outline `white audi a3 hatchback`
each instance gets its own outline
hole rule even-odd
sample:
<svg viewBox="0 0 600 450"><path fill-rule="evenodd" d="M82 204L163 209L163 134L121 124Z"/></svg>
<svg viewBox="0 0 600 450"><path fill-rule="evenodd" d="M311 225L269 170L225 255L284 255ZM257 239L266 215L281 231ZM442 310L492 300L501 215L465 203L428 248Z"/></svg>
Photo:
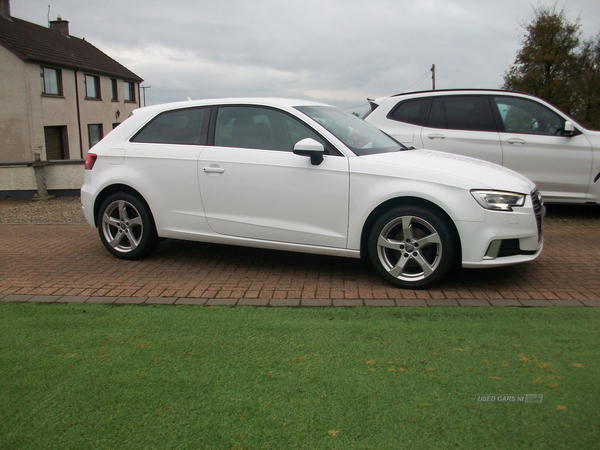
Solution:
<svg viewBox="0 0 600 450"><path fill-rule="evenodd" d="M309 101L276 99L224 99L165 104L136 110L133 115L90 150L86 161L85 182L80 193L86 221L98 228L100 239L109 252L122 259L136 259L152 253L161 238L169 238L368 259L378 273L394 285L406 288L426 288L443 279L455 266L470 268L502 266L534 260L542 250L543 204L533 182L505 168L484 161L430 150L410 150L369 124L334 107Z"/></svg>

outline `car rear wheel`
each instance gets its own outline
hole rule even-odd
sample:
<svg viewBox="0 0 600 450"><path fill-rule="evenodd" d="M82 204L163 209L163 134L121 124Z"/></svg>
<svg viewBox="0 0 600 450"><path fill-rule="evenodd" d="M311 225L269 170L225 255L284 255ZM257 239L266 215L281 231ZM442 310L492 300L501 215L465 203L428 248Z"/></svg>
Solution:
<svg viewBox="0 0 600 450"><path fill-rule="evenodd" d="M148 255L155 249L159 242L153 219L147 207L136 196L126 193L115 193L108 197L103 203L100 209L97 222L99 234L102 242L108 251L119 258L131 260L141 258Z"/></svg>
<svg viewBox="0 0 600 450"><path fill-rule="evenodd" d="M375 270L394 285L404 288L417 289L426 288L440 281L453 269L459 255L457 238L453 232L453 226L450 220L440 214L420 206L401 206L390 210L383 214L375 223L369 236L368 244L369 258Z"/></svg>

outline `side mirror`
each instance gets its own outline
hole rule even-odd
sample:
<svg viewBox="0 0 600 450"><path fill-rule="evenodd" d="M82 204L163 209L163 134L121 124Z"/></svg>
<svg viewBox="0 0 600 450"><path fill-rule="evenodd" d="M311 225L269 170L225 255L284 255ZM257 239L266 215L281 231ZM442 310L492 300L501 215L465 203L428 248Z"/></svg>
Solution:
<svg viewBox="0 0 600 450"><path fill-rule="evenodd" d="M573 135L575 129L573 123L569 121L565 121L562 134L565 135L569 136Z"/></svg>
<svg viewBox="0 0 600 450"><path fill-rule="evenodd" d="M306 138L299 141L294 145L293 152L294 154L304 156L309 156L311 159L311 165L319 165L324 161L323 155L325 154L325 150L323 145L315 140L311 138Z"/></svg>

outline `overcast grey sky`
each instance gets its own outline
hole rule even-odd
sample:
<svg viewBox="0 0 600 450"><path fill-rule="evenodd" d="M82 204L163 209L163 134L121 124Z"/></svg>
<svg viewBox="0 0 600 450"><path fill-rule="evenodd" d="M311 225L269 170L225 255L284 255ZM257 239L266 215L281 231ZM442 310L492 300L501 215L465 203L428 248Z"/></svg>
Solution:
<svg viewBox="0 0 600 450"><path fill-rule="evenodd" d="M84 38L143 78L147 87L147 104L153 104L179 100L239 96L274 96L317 100L347 108L364 102L367 97L379 97L411 90L431 89L431 65L436 64L436 89L465 87L498 88L503 82L502 75L514 61L523 33L521 25L531 19L534 6L542 4L554 5L554 0L540 3L518 0L238 0L11 0L11 12L13 16L41 25L47 26L49 4L51 21L58 16L70 22L70 34ZM570 22L580 17L584 39L594 36L600 31L600 0L570 0L556 3L560 9L564 5Z"/></svg>

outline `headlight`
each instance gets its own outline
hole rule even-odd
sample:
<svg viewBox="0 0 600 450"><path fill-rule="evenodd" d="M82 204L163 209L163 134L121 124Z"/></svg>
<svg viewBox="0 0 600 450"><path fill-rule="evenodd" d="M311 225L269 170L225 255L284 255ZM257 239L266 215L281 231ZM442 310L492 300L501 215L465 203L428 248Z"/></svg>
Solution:
<svg viewBox="0 0 600 450"><path fill-rule="evenodd" d="M524 205L526 195L517 193L509 192L485 190L472 190L471 193L475 199L483 208L492 210L507 211L512 211L512 207L519 207Z"/></svg>

